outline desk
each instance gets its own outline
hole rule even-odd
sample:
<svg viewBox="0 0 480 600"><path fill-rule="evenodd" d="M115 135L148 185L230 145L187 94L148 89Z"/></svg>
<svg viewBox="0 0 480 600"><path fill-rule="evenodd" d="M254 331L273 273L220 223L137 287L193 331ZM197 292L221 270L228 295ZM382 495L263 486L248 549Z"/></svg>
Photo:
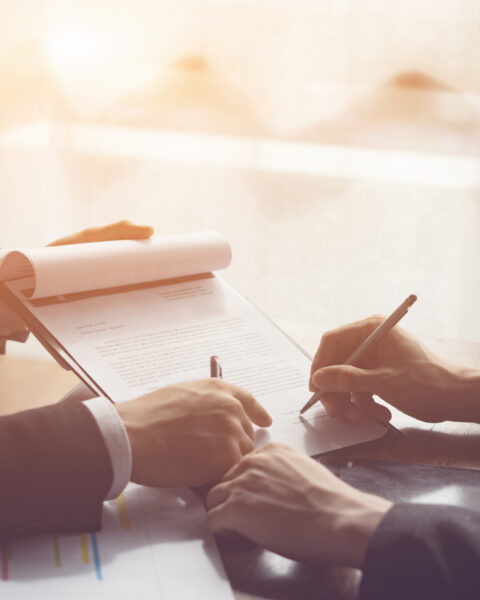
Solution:
<svg viewBox="0 0 480 600"><path fill-rule="evenodd" d="M246 542L233 542L220 540L219 545L235 590L236 600L299 600L322 599L349 600L355 597L359 579L358 571L341 567L311 567L293 562L255 547ZM355 449L343 451L350 457L402 462L408 462L480 468L480 426L472 424L441 423L432 425L420 423L414 419L395 413L393 422L406 434L404 439L383 439ZM70 390L78 381L75 375L65 371L55 363L42 360L3 356L0 360L0 414L7 414L19 410L54 402ZM480 366L480 345L437 341L435 349L448 358L467 364Z"/></svg>

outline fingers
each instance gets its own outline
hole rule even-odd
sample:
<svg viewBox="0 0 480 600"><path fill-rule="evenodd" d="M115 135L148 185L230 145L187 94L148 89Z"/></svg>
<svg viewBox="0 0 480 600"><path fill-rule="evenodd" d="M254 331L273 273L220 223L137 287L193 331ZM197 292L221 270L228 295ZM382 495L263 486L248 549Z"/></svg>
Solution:
<svg viewBox="0 0 480 600"><path fill-rule="evenodd" d="M226 482L223 478L222 482L213 487L209 492L206 498L206 505L208 511L223 503L226 501L230 494L231 486L231 482Z"/></svg>
<svg viewBox="0 0 480 600"><path fill-rule="evenodd" d="M372 409L375 405L373 398L369 393L361 392L355 392L349 395L349 400L341 416L342 416L351 423L356 424L366 417L376 418L374 415L375 411Z"/></svg>
<svg viewBox="0 0 480 600"><path fill-rule="evenodd" d="M364 416L361 409L351 402L351 394L348 393L342 394L335 393L337 394L326 394L321 398L321 402L329 416L334 418L339 417L347 420L352 423L358 423Z"/></svg>
<svg viewBox="0 0 480 600"><path fill-rule="evenodd" d="M374 401L372 394L382 395L389 387L393 387L395 383L395 376L391 369L377 369L365 370L346 365L332 367L326 367L315 372L313 376L314 385L319 389L324 389L330 392L343 392L341 393L327 393L321 400L329 416L344 418L352 423L356 423L366 417L383 421L389 421L391 416L390 410Z"/></svg>
<svg viewBox="0 0 480 600"><path fill-rule="evenodd" d="M392 415L389 409L385 406L376 402L371 394L363 392L354 392L350 394L326 394L321 398L321 402L329 416L343 418L350 422L355 424L365 417L384 422L390 421Z"/></svg>
<svg viewBox="0 0 480 600"><path fill-rule="evenodd" d="M76 244L83 243L87 240L84 239L85 235L84 231L78 233L58 239L46 245L49 246L56 246Z"/></svg>
<svg viewBox="0 0 480 600"><path fill-rule="evenodd" d="M390 421L392 414L390 410L385 406L380 404L375 401L371 394L365 393L357 392L351 394L351 401L353 405L358 406L363 416L384 422Z"/></svg>
<svg viewBox="0 0 480 600"><path fill-rule="evenodd" d="M251 453L254 448L253 439L253 431L251 437L243 430L238 436L238 443L240 452L242 456Z"/></svg>
<svg viewBox="0 0 480 600"><path fill-rule="evenodd" d="M219 391L229 405L229 410L239 422L244 432L251 441L254 437L254 431L252 423L242 403L232 392L232 386L220 379L213 379L214 385L220 386L220 389L215 392Z"/></svg>
<svg viewBox="0 0 480 600"><path fill-rule="evenodd" d="M244 457L237 463L232 466L222 477L222 481L212 488L209 492L206 498L206 505L209 510L220 504L225 502L229 497L234 487L239 485L237 484L242 481L240 477L251 468L255 466L255 460L259 453L261 453L261 449L251 452L248 457Z"/></svg>
<svg viewBox="0 0 480 600"><path fill-rule="evenodd" d="M152 236L155 230L150 226L142 226L133 224L130 220L123 220L101 229L108 230L104 231L105 235L110 235L112 240L119 239L146 239ZM98 241L103 241L99 239Z"/></svg>
<svg viewBox="0 0 480 600"><path fill-rule="evenodd" d="M350 355L383 320L383 316L375 315L359 321L355 322L327 332L322 337L311 366L310 391L315 392L316 388L312 378L313 373L324 366L335 364L340 364L346 361Z"/></svg>
<svg viewBox="0 0 480 600"><path fill-rule="evenodd" d="M225 485L238 477L251 468L255 466L255 462L258 458L258 454L264 454L266 446L252 451L248 457L244 457L241 461L234 465L223 475L222 479L222 483L215 487ZM226 487L223 489L227 489Z"/></svg>
<svg viewBox="0 0 480 600"><path fill-rule="evenodd" d="M316 388L330 392L367 392L381 395L385 389L394 386L395 374L391 368L363 369L349 365L340 365L336 366L325 367L314 372L312 379L313 383Z"/></svg>
<svg viewBox="0 0 480 600"><path fill-rule="evenodd" d="M207 514L207 523L209 528L213 533L227 535L237 530L234 525L235 521L235 510L227 503L223 503L210 510Z"/></svg>
<svg viewBox="0 0 480 600"><path fill-rule="evenodd" d="M72 244L129 239L148 239L153 233L153 228L149 226L142 226L136 225L126 219L118 222L105 226L86 229L80 232L59 239L47 245L50 246L68 245Z"/></svg>
<svg viewBox="0 0 480 600"><path fill-rule="evenodd" d="M252 441L237 422L236 427L230 428L222 442L217 446L218 456L213 460L213 464L210 468L210 474L208 481L212 483L217 482L223 479L227 473L241 463L244 458L252 453L254 449L253 439Z"/></svg>
<svg viewBox="0 0 480 600"><path fill-rule="evenodd" d="M243 407L239 402L239 415L240 421L244 431L250 440L253 440L254 436L254 430L252 424Z"/></svg>
<svg viewBox="0 0 480 600"><path fill-rule="evenodd" d="M320 400L323 405L327 414L331 417L337 417L343 415L350 401L350 394L339 394L325 393Z"/></svg>
<svg viewBox="0 0 480 600"><path fill-rule="evenodd" d="M272 419L268 412L264 408L249 392L237 386L227 383L228 388L231 393L242 405L246 413L253 423L261 427L267 427L271 425Z"/></svg>
<svg viewBox="0 0 480 600"><path fill-rule="evenodd" d="M223 478L224 474L229 471L232 467L240 462L244 456L250 452L249 448L253 448L253 443L243 432L241 433L235 434L235 440L231 435L227 445L223 445L223 450L216 465L214 476L210 478L210 481L217 481Z"/></svg>
<svg viewBox="0 0 480 600"><path fill-rule="evenodd" d="M333 399L330 402L329 410L326 409L329 416L334 417L339 417L344 419L354 424L359 422L364 416L360 408L359 408L352 403L349 395L344 401L343 397L341 400Z"/></svg>
<svg viewBox="0 0 480 600"><path fill-rule="evenodd" d="M230 419L230 423L233 428L233 433L239 440L239 447L242 455L249 453L254 449L253 441L254 437L254 430L252 421L263 426L263 422L270 424L272 420L265 410L247 391L232 385L218 378L212 378L206 381L209 386L213 386L214 390L213 396L223 400L228 403L226 406ZM238 427L241 431L236 431Z"/></svg>
<svg viewBox="0 0 480 600"><path fill-rule="evenodd" d="M276 442L264 446L243 457L238 463L233 465L223 476L221 482L211 489L206 498L206 505L209 510L228 501L231 496L237 495L241 491L250 493L256 493L262 490L267 482L273 479L278 468L283 478L285 463L289 467L292 460L299 456L311 460L298 451L284 444ZM283 466L280 464L283 457Z"/></svg>

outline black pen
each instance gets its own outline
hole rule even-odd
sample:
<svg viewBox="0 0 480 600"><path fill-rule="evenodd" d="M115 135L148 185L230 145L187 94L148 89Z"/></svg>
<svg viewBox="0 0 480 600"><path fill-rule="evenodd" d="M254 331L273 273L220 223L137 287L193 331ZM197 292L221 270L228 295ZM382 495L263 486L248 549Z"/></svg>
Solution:
<svg viewBox="0 0 480 600"><path fill-rule="evenodd" d="M213 378L218 378L222 379L223 374L221 365L217 356L213 355L210 358L210 377Z"/></svg>

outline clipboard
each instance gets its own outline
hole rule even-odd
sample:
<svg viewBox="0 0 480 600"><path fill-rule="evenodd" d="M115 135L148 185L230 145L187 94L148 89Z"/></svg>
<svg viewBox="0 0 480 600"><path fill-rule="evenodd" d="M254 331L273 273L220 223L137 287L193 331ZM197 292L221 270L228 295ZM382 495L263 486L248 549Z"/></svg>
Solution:
<svg viewBox="0 0 480 600"><path fill-rule="evenodd" d="M74 359L65 348L37 318L28 310L27 306L20 302L16 296L10 291L3 281L0 281L0 296L4 301L22 320L31 332L47 351L62 368L73 371L80 379L84 385L93 395L92 397L102 395L111 400L104 392L101 388L89 375Z"/></svg>
<svg viewBox="0 0 480 600"><path fill-rule="evenodd" d="M35 337L62 368L73 371L90 392L97 396L101 395L113 401L97 382L88 374L54 335L44 326L28 308L26 304L22 303L11 291L5 283L0 280L0 296L8 306L24 323ZM160 286L199 280L220 276L211 272L194 275L165 279L160 281L150 282L146 285L156 285ZM282 329L267 315L242 293L243 298L257 311L283 334L301 352L312 361L311 355L304 350L295 340ZM139 289L140 285L135 285L98 291L98 293L114 293L124 288ZM83 397L85 391L81 392L82 386L76 386L67 396L79 394L85 399L92 398Z"/></svg>
<svg viewBox="0 0 480 600"><path fill-rule="evenodd" d="M114 403L114 400L97 381L87 370L88 366L83 366L68 349L60 341L35 315L34 311L35 305L30 311L28 299L24 302L13 292L9 288L5 283L0 282L0 295L11 309L16 313L45 348L62 367L75 372L82 382L93 394L104 396ZM209 272L195 275L136 284L77 293L58 297L44 298L30 302L42 303L35 306L49 306L58 302L63 303L96 296L106 296L119 292L127 292L145 288L160 287L204 279L218 279L219 283L228 287L234 291L233 287L226 283L222 283L223 278L215 274ZM252 310L270 323L270 327L275 330L311 362L311 356L277 325L262 311L243 295L235 291L237 295L242 297L245 302L249 304ZM380 437L402 435L399 431L389 424L381 423L384 432ZM363 440L357 439L352 445L366 442ZM309 454L316 454L319 450L310 449ZM322 452L331 451L336 448L331 448Z"/></svg>

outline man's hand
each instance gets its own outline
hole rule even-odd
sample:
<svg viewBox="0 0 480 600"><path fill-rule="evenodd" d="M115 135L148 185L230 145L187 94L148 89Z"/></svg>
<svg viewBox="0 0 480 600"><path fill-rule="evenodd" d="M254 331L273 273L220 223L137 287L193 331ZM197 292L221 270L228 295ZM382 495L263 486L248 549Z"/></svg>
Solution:
<svg viewBox="0 0 480 600"><path fill-rule="evenodd" d="M149 486L170 487L196 486L210 482L218 481L229 468L239 461L241 457L253 450L253 424L264 427L271 425L271 418L262 406L247 391L218 379L208 379L164 388L135 400L115 406L126 428L132 448L132 481Z"/></svg>
<svg viewBox="0 0 480 600"><path fill-rule="evenodd" d="M385 421L390 419L391 413L387 408L373 400L374 393L390 404L407 414L427 422L437 422L448 420L480 422L480 371L449 364L438 357L416 339L397 326L370 349L357 366L341 365L349 356L384 319L379 316L374 316L326 333L323 337L312 364L310 382L310 391L323 390L329 392L321 400L329 416L341 416L355 423L363 415Z"/></svg>
<svg viewBox="0 0 480 600"><path fill-rule="evenodd" d="M284 444L269 444L245 457L227 473L222 482L213 488L207 496L208 524L215 533L237 532L264 547L289 558L315 563L326 562L361 567L368 543L383 517L392 505L389 501L359 491L342 482L327 469L309 457Z"/></svg>
<svg viewBox="0 0 480 600"><path fill-rule="evenodd" d="M86 229L74 234L59 239L47 245L54 246L106 241L128 239L145 239L150 237L153 233L153 228L149 226L139 226L132 223L128 220L122 220L122 221L104 226Z"/></svg>

